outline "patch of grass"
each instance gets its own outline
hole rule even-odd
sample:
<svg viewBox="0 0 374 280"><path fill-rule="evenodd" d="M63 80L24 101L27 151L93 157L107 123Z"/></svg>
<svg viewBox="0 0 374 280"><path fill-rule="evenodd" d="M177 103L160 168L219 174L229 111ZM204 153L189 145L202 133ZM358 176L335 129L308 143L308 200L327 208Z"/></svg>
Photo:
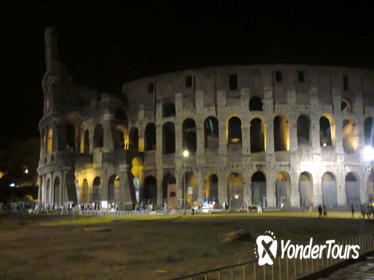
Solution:
<svg viewBox="0 0 374 280"><path fill-rule="evenodd" d="M77 264L85 264L90 262L94 260L95 258L83 252L77 252L69 254L64 258L64 261Z"/></svg>
<svg viewBox="0 0 374 280"><path fill-rule="evenodd" d="M243 262L253 258L253 250L256 236L267 230L273 231L277 238L290 239L294 242L307 243L312 236L316 242L333 238L342 239L365 232L374 231L374 221L346 219L342 213L337 213L338 219L323 219L313 218L314 213L276 213L263 215L251 214L218 214L210 215L147 217L101 217L51 216L41 217L13 216L4 217L1 225L0 238L0 269L7 279L16 279L21 275L27 275L29 280L38 280L51 279L51 275L58 275L58 279L164 279L176 277L186 273L193 273L221 266ZM249 231L254 238L250 241L224 241L225 234L238 229ZM84 230L84 228L96 228L105 227L111 231ZM162 273L154 273L159 270L166 271ZM20 222L27 224L20 226Z"/></svg>

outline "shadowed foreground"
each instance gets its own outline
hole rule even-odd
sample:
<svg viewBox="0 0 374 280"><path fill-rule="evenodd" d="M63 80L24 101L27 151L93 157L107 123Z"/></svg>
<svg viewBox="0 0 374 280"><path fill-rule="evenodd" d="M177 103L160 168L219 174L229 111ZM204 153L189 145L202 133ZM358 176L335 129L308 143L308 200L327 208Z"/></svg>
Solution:
<svg viewBox="0 0 374 280"><path fill-rule="evenodd" d="M146 279L166 279L218 267L247 261L254 258L253 253L255 238L266 230L272 230L279 239L291 239L296 243L307 243L312 236L317 242L329 239L343 239L356 234L374 231L374 221L343 219L322 219L285 216L229 215L185 216L187 217L113 218L99 217L87 218L68 216L60 217L44 216L2 215L0 219L0 279ZM252 241L224 241L226 234L237 229L249 230L253 236Z"/></svg>

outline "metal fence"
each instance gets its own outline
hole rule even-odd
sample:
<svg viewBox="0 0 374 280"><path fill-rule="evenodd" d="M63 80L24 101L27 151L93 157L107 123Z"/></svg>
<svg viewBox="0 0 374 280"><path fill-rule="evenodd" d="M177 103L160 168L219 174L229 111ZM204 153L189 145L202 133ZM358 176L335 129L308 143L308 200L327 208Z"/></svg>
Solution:
<svg viewBox="0 0 374 280"><path fill-rule="evenodd" d="M269 265L259 266L256 260L251 261L244 263L214 269L173 279L174 280L255 280L265 279L278 280L285 280L298 279L307 276L345 261L344 259L339 259L327 258L324 254L321 259L292 259L290 260L286 258L283 259L279 257L274 260L274 264L270 266ZM338 241L334 244L343 245L360 245L359 253L362 255L374 250L374 233L364 234L347 239L343 241Z"/></svg>
<svg viewBox="0 0 374 280"><path fill-rule="evenodd" d="M109 210L111 209L106 210L102 209L103 210L91 210L61 209L57 209L55 210L35 210L29 211L30 214L34 214L65 215L72 215L95 216L133 216L135 217L154 216L181 215L186 214L191 214L191 210L157 210L153 211L147 210Z"/></svg>
<svg viewBox="0 0 374 280"><path fill-rule="evenodd" d="M92 215L111 216L156 216L175 215L182 215L184 214L184 210L158 210L154 211L144 210L120 210L116 211L106 210L80 210L74 213L77 214L90 216Z"/></svg>

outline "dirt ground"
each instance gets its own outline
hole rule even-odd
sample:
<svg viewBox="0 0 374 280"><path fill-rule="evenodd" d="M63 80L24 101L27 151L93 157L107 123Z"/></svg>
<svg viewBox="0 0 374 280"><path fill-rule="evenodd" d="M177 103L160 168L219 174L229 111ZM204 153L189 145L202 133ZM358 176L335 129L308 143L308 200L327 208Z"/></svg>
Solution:
<svg viewBox="0 0 374 280"><path fill-rule="evenodd" d="M243 262L254 259L253 252L256 236L267 230L273 231L277 238L290 239L296 243L307 243L312 236L317 242L329 239L343 239L361 233L374 231L374 221L355 219L339 219L335 218L323 219L304 217L262 215L228 215L217 215L175 216L163 218L103 218L99 217L87 218L68 216L58 216L0 215L0 279L26 279L30 280L59 279L168 279L222 266ZM252 241L224 241L227 233L238 229L248 230L252 236Z"/></svg>

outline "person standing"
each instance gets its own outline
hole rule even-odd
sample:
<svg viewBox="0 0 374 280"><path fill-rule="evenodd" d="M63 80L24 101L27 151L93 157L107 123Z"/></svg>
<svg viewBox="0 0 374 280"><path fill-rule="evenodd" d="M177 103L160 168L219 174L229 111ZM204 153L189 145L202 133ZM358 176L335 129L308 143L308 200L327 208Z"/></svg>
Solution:
<svg viewBox="0 0 374 280"><path fill-rule="evenodd" d="M319 218L322 218L322 206L320 205L318 206Z"/></svg>

